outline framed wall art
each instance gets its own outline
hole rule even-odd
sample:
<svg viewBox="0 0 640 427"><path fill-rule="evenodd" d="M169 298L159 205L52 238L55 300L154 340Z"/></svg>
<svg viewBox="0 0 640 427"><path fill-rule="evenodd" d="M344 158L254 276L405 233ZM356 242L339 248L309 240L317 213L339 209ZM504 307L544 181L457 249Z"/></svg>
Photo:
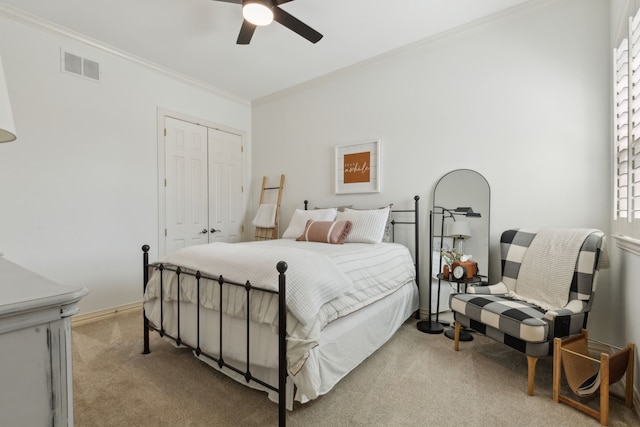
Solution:
<svg viewBox="0 0 640 427"><path fill-rule="evenodd" d="M366 193L380 192L380 168L381 140L368 140L368 141L337 146L335 148L335 194L341 194Z"/></svg>

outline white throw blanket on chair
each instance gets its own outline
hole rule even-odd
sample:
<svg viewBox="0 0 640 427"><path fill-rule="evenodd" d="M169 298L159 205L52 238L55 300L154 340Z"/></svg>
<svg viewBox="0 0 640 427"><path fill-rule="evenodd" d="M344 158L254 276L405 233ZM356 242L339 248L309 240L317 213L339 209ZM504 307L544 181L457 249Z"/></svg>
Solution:
<svg viewBox="0 0 640 427"><path fill-rule="evenodd" d="M516 291L509 293L511 297L537 305L546 310L562 308L568 303L570 288L579 252L586 238L596 230L590 229L578 229L550 228L538 232L524 255L516 283Z"/></svg>

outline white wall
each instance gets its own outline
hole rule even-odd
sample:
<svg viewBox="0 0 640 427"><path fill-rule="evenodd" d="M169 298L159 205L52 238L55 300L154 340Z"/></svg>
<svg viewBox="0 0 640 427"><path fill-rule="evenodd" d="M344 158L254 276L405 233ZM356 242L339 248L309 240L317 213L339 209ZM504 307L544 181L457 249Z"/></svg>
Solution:
<svg viewBox="0 0 640 427"><path fill-rule="evenodd" d="M532 3L503 16L472 25L253 103L253 179L285 173L287 179L283 198L282 221L285 227L292 212L305 198L317 205L354 203L359 206L380 206L387 202L409 203L414 193L423 197L422 236L427 236L427 214L435 182L448 171L459 168L474 169L485 176L491 187L491 282L499 280L499 235L506 228L556 226L595 227L609 233L610 174L609 123L609 4L600 0L557 0ZM383 139L382 168L382 191L378 194L351 196L333 195L333 146L372 137ZM589 324L593 336L607 338L610 313L608 274L604 272ZM424 266L428 261L428 252L422 249ZM421 306L426 307L426 291Z"/></svg>
<svg viewBox="0 0 640 427"><path fill-rule="evenodd" d="M0 251L8 259L62 284L88 287L91 293L79 304L83 314L140 301L142 290L141 244L148 243L152 246L151 259L156 259L158 241L157 108L164 108L246 132L248 138L246 146L250 152L251 107L247 101L222 96L73 38L0 14L0 46L18 137L17 141L0 145ZM60 48L101 63L102 83L97 83L60 72Z"/></svg>

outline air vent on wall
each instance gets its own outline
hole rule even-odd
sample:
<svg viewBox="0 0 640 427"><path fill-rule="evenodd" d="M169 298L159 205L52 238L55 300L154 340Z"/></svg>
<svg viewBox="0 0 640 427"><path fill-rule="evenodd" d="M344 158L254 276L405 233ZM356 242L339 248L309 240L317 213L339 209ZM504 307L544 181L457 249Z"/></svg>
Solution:
<svg viewBox="0 0 640 427"><path fill-rule="evenodd" d="M61 70L65 72L97 81L100 81L100 76L99 63L79 56L68 52L63 51L61 57L62 65Z"/></svg>

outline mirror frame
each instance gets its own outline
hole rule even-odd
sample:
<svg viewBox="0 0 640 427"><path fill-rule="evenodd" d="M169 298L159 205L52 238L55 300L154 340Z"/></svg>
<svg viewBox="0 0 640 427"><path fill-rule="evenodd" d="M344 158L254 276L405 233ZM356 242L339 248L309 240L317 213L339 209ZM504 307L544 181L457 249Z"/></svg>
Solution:
<svg viewBox="0 0 640 427"><path fill-rule="evenodd" d="M474 217L467 219L473 229L479 230L474 235L480 232L487 238L473 240L473 236L465 245L465 251L472 255L474 261L478 262L479 273L483 278L483 282L488 281L490 262L489 258L490 250L490 222L491 188L486 178L477 171L470 169L455 169L443 175L436 183L433 192L431 211L433 212L436 207L445 208L453 211L459 207L470 207L481 216L482 223L479 229ZM445 198L443 207L442 198L443 191L451 193L455 192L464 193L458 189L465 189L465 181L472 177L478 179L476 189L471 189L471 192L464 195ZM439 235L441 223L430 232L431 245ZM464 181L448 183L447 180L461 174ZM486 188L486 200L480 201L478 195L484 199L485 194L480 194L479 187ZM457 206L446 206L447 203L453 203ZM466 218L463 216L458 216L458 220ZM429 273L433 274L433 265ZM486 236L484 228L486 224ZM448 185L443 187L443 183ZM455 202L460 200L459 204Z"/></svg>

